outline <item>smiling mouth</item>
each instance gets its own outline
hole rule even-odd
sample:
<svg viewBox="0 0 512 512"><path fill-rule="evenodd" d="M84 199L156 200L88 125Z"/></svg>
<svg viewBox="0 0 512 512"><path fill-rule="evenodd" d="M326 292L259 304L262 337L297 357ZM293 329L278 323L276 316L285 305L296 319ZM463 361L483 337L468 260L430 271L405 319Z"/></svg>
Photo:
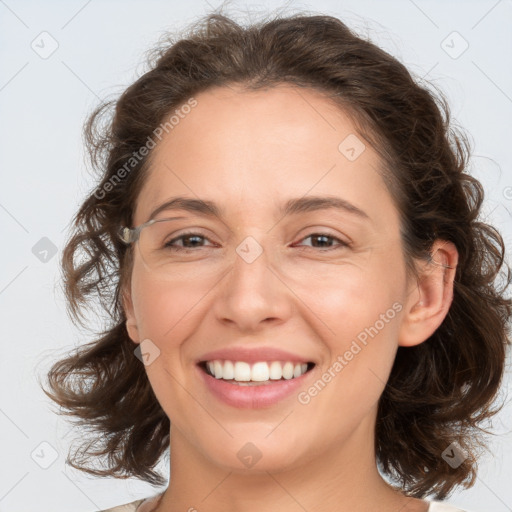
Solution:
<svg viewBox="0 0 512 512"><path fill-rule="evenodd" d="M294 379L300 377L313 369L315 363L311 362L295 363L287 361L262 361L251 364L244 361L214 360L212 361L203 361L197 364L206 374L216 379L235 384L250 386L270 384L281 381Z"/></svg>

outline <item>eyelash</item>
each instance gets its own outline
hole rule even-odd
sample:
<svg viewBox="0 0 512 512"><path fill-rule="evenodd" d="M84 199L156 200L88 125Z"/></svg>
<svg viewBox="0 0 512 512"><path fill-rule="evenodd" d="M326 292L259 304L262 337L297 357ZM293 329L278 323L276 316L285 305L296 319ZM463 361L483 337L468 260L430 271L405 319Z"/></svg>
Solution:
<svg viewBox="0 0 512 512"><path fill-rule="evenodd" d="M327 233L315 232L301 239L300 241L306 240L307 238L316 237L325 237L336 241L340 244L336 247L331 247L324 249L312 247L307 247L311 249L316 249L321 252L325 252L339 249L343 248L350 247L349 243L342 241L342 240ZM194 251L196 248L189 248L176 246L172 246L171 244L186 237L193 236L199 237L209 241L209 239L203 235L199 233L192 232L188 232L182 234L166 243L164 247L174 251Z"/></svg>

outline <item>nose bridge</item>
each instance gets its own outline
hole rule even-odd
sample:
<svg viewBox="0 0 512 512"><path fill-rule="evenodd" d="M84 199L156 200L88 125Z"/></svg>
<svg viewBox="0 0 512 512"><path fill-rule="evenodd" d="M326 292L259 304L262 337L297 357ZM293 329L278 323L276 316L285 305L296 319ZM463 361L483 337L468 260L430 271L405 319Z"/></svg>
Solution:
<svg viewBox="0 0 512 512"><path fill-rule="evenodd" d="M271 293L274 286L275 277L269 268L271 262L272 256L268 249L268 243L265 247L254 236L250 235L245 237L239 245L235 248L236 254L234 259L232 273L230 281L231 294L237 294L242 302L248 306L253 305L264 299L265 295ZM263 237L257 237L261 240Z"/></svg>
<svg viewBox="0 0 512 512"><path fill-rule="evenodd" d="M267 250L254 236L248 235L236 248L236 254L233 260L231 271L227 277L221 296L217 298L216 312L220 319L228 319L237 324L242 329L256 328L259 323L268 319L282 320L289 315L290 302L286 292L287 288L281 282L272 266L273 256L272 251Z"/></svg>

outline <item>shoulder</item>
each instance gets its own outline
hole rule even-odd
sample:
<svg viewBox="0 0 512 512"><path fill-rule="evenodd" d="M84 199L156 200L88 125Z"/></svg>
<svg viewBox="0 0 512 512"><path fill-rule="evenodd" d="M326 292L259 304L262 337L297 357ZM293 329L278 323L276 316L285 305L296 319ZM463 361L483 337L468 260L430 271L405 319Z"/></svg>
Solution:
<svg viewBox="0 0 512 512"><path fill-rule="evenodd" d="M151 512L155 507L163 495L163 491L161 493L145 498L111 508L103 510L97 512Z"/></svg>
<svg viewBox="0 0 512 512"><path fill-rule="evenodd" d="M429 507L428 512L470 512L461 509L449 504L443 502L435 501L431 501Z"/></svg>
<svg viewBox="0 0 512 512"><path fill-rule="evenodd" d="M145 498L104 510L97 512L150 512L153 510L160 499L163 493L155 495Z"/></svg>
<svg viewBox="0 0 512 512"><path fill-rule="evenodd" d="M98 512L139 512L137 510L142 503L146 502L146 503L154 501L155 498L160 497L158 496L156 497L151 497L144 499L140 499L130 503L121 505ZM469 512L446 503L437 501L431 501L429 507L428 512Z"/></svg>
<svg viewBox="0 0 512 512"><path fill-rule="evenodd" d="M139 505L145 501L144 499L139 499L139 500L126 504L121 505L111 508L103 510L97 512L136 512Z"/></svg>

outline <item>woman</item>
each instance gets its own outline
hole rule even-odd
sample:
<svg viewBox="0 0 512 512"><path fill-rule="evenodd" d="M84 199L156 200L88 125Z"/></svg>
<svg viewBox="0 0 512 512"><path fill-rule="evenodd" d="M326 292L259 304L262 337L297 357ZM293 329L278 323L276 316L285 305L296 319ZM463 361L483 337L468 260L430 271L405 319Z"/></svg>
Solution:
<svg viewBox="0 0 512 512"><path fill-rule="evenodd" d="M442 502L456 486L474 483L481 421L491 417L504 368L511 303L493 281L502 267L507 268L501 234L477 218L484 195L479 181L465 173L469 151L466 137L450 128L447 102L417 84L403 65L373 44L355 35L338 19L327 16L292 15L244 28L216 13L203 19L184 37L157 50L150 70L113 102L100 106L90 119L86 131L92 159L100 172L99 184L80 207L62 260L68 304L77 321L96 292L113 322L100 338L51 368L48 395L93 431L92 441L70 465L99 476L137 477L157 485L165 481L153 468L170 447L170 481L166 492L109 510L141 512L291 510L436 512L458 510ZM107 456L103 470L88 465L94 458Z"/></svg>

